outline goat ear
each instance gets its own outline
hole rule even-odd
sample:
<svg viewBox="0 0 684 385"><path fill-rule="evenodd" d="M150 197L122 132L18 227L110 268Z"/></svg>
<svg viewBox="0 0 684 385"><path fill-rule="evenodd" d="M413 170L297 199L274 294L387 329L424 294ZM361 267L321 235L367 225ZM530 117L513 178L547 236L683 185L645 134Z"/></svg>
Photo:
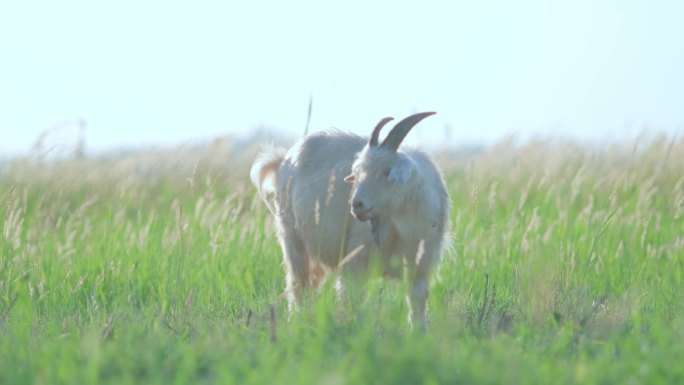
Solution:
<svg viewBox="0 0 684 385"><path fill-rule="evenodd" d="M351 174L344 178L345 183L346 182L349 183L353 183L355 181L355 177L354 174Z"/></svg>
<svg viewBox="0 0 684 385"><path fill-rule="evenodd" d="M413 173L415 168L412 162L405 160L400 160L393 165L389 170L388 181L397 184L403 184L409 181Z"/></svg>

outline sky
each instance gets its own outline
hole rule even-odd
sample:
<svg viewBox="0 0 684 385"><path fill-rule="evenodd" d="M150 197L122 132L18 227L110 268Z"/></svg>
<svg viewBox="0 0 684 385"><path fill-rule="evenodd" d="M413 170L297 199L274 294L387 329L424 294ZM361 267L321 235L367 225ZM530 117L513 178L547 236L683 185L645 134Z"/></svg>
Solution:
<svg viewBox="0 0 684 385"><path fill-rule="evenodd" d="M199 143L218 136L250 133L264 128L296 137L304 132L310 98L312 102L311 132L333 126L367 135L378 120L386 116L402 117L419 111L438 111L410 134L413 141L461 143L494 141L512 133L587 138L621 137L647 130L663 130L673 134L684 132L684 2L680 1L413 1L188 1L148 1L3 0L0 14L0 154L25 154L43 132L56 133L48 140L75 142L82 121L87 150L95 151L134 146Z"/></svg>

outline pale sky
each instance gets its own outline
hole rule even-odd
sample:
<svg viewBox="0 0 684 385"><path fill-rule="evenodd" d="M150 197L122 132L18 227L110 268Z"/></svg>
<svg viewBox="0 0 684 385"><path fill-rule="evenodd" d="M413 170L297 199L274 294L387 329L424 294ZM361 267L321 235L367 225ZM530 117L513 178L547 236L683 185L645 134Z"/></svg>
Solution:
<svg viewBox="0 0 684 385"><path fill-rule="evenodd" d="M455 143L494 140L512 132L585 137L632 134L645 128L684 133L684 1L354 1L334 2L297 0L287 1L58 1L3 0L0 15L0 155L26 153L42 130L67 122L61 130L66 137L76 137L77 128L68 122L82 118L87 124L85 132L88 150L155 144L193 143L229 133L244 133L261 126L298 136L303 132L309 99L313 97L312 131L332 126L367 134L380 118L430 110L438 112L410 135L417 141L442 140L447 126Z"/></svg>

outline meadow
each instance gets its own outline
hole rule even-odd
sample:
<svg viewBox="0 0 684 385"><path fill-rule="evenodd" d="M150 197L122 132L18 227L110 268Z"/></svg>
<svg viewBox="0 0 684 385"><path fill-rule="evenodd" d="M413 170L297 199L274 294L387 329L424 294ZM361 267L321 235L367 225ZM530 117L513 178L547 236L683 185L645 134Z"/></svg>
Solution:
<svg viewBox="0 0 684 385"><path fill-rule="evenodd" d="M444 173L452 199L451 226L453 241L431 285L428 332L408 331L403 282L373 279L357 303L338 302L330 282L306 298L308 304L288 320L280 249L274 236L271 217L248 181L248 170L259 144L243 145L220 139L206 147L140 151L127 154L43 159L34 156L6 161L0 168L0 228L0 384L615 384L682 384L684 373L684 139L652 136L591 145L559 141L505 141L471 154L443 151L435 156Z"/></svg>

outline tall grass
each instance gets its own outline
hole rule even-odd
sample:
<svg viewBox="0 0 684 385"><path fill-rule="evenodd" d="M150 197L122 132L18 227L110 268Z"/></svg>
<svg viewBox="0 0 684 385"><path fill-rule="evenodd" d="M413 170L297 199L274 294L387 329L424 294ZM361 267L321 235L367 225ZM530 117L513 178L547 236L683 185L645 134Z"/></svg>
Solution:
<svg viewBox="0 0 684 385"><path fill-rule="evenodd" d="M330 282L308 297L307 306L288 320L282 292L284 283L280 251L273 234L271 218L248 184L247 171L256 148L241 149L220 142L202 150L185 149L60 161L15 160L5 166L0 179L2 236L0 246L0 383L166 383L312 384L381 383L416 384L449 383L569 383L684 383L684 317L682 309L684 286L684 140L656 138L635 143L607 144L598 149L569 143L502 143L465 158L446 153L439 155L453 202L451 217L454 240L433 283L430 300L430 330L424 334L407 331L403 283L373 279L360 303L344 304L336 301Z"/></svg>

